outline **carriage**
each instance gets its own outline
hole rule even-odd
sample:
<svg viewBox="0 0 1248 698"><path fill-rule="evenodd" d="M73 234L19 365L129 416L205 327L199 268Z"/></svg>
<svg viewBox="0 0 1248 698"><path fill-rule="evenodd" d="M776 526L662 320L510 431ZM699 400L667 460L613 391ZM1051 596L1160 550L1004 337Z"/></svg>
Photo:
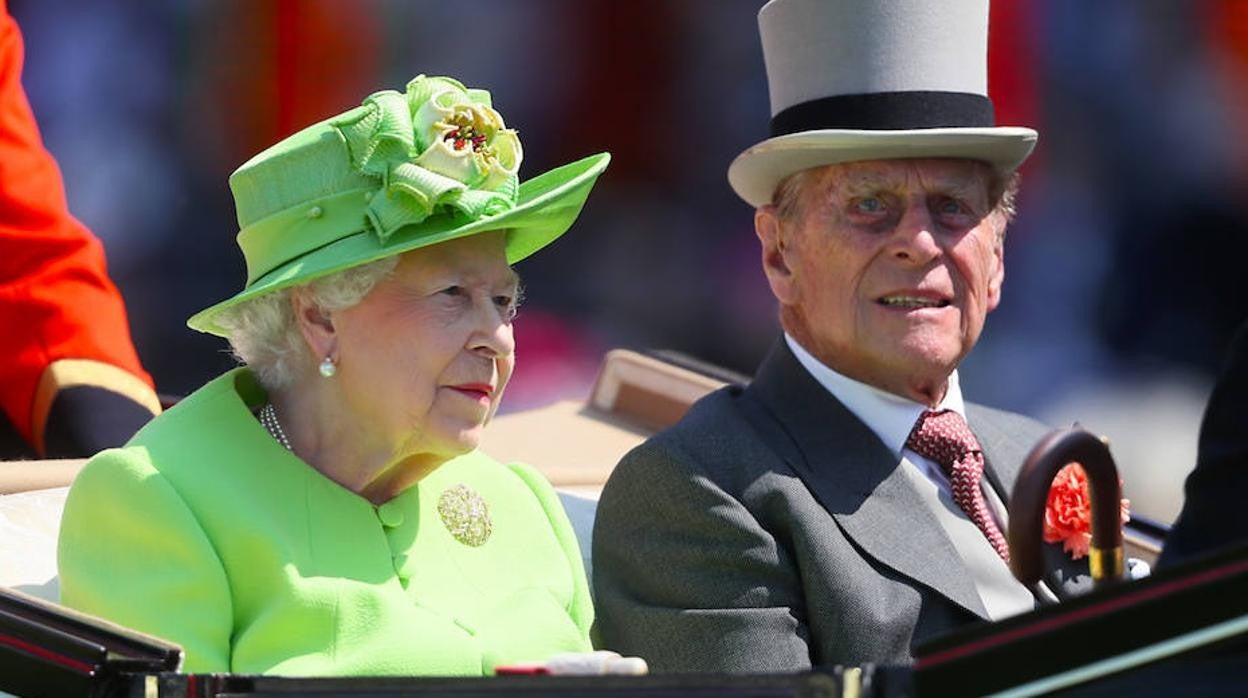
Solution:
<svg viewBox="0 0 1248 698"><path fill-rule="evenodd" d="M1098 587L1085 596L1008 619L966 628L919 647L913 666L820 667L807 674L758 676L558 676L541 671L482 679L424 678L310 678L180 673L181 650L176 645L58 606L55 567L56 528L66 489L84 461L25 461L0 464L0 633L0 690L23 696L154 696L413 695L812 696L1089 695L1168 695L1181 688L1205 695L1240 695L1248 682L1248 547L1228 551L1134 581L1124 581L1114 561L1097 563ZM498 417L481 448L495 457L536 463L557 488L579 537L587 571L592 571L590 544L596 495L620 456L651 433L677 421L695 399L741 377L683 357L616 350L607 354L589 398ZM1096 437L1069 430L1055 433L1040 444L1025 467L1014 497L1035 497L1036 482L1046 487L1056 467L1067 461L1095 462L1101 451L1115 481L1107 449ZM1160 551L1167 527L1139 517L1119 528L1114 511L1113 525L1094 532L1094 543L1112 546L1117 535L1123 555L1152 563ZM1023 574L1036 574L1039 557L1022 553L1039 532L1020 523L1009 532ZM1021 483L1034 470L1030 491ZM1103 498L1116 503L1117 490Z"/></svg>

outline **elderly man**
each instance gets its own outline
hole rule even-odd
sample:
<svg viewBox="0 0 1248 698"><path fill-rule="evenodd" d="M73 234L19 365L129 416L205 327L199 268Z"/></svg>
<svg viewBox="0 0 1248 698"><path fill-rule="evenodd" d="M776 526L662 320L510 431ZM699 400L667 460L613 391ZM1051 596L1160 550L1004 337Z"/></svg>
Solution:
<svg viewBox="0 0 1248 698"><path fill-rule="evenodd" d="M955 370L980 336L986 315L1000 303L1004 275L1003 244L1017 169L1035 143L1031 129L995 127L985 85L987 0L839 0L771 0L758 15L772 100L772 137L742 153L728 171L734 190L753 206L763 269L779 305L783 333L748 387L730 387L699 401L679 424L626 455L602 493L594 537L595 585L602 645L646 658L654 671L796 672L817 665L907 662L918 643L967 623L1000 619L1061 597L1086 583L1086 567L1046 549L1058 570L1040 586L1025 589L1008 572L1005 501L1024 457L1047 430L1030 419L964 402Z"/></svg>

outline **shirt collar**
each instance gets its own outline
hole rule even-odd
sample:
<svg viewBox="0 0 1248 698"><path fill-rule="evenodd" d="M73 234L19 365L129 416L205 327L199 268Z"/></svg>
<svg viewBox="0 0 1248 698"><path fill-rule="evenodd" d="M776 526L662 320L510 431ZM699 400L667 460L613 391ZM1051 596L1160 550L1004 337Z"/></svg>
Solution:
<svg viewBox="0 0 1248 698"><path fill-rule="evenodd" d="M927 406L844 376L823 364L800 345L786 332L783 337L798 361L816 380L878 436L887 447L899 456L914 425ZM952 410L965 418L965 410L956 369L949 377L945 395L937 409Z"/></svg>

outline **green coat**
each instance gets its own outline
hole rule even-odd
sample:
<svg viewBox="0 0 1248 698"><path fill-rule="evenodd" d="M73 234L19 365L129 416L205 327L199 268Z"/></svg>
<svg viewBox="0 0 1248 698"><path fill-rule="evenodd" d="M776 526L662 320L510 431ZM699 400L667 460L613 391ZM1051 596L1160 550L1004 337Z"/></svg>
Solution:
<svg viewBox="0 0 1248 698"><path fill-rule="evenodd" d="M75 481L65 506L58 551L62 603L180 644L186 650L185 671L320 675L484 675L499 664L541 660L559 652L588 650L593 611L575 536L554 490L534 469L523 465L504 466L477 451L455 459L379 507L336 484L282 448L260 425L250 409L266 399L250 372L240 368L215 379L148 425L125 447L94 456ZM477 548L455 539L437 508L443 491L464 483L486 501L493 533Z"/></svg>

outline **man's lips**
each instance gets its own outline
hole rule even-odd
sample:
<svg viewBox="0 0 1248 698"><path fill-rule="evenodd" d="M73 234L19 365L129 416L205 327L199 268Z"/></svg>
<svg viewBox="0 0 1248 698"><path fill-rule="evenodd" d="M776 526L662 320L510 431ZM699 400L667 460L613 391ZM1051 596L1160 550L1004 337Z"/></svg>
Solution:
<svg viewBox="0 0 1248 698"><path fill-rule="evenodd" d="M892 291L876 298L876 303L886 307L907 310L934 308L943 308L951 305L951 299L947 295L937 292L914 289Z"/></svg>

